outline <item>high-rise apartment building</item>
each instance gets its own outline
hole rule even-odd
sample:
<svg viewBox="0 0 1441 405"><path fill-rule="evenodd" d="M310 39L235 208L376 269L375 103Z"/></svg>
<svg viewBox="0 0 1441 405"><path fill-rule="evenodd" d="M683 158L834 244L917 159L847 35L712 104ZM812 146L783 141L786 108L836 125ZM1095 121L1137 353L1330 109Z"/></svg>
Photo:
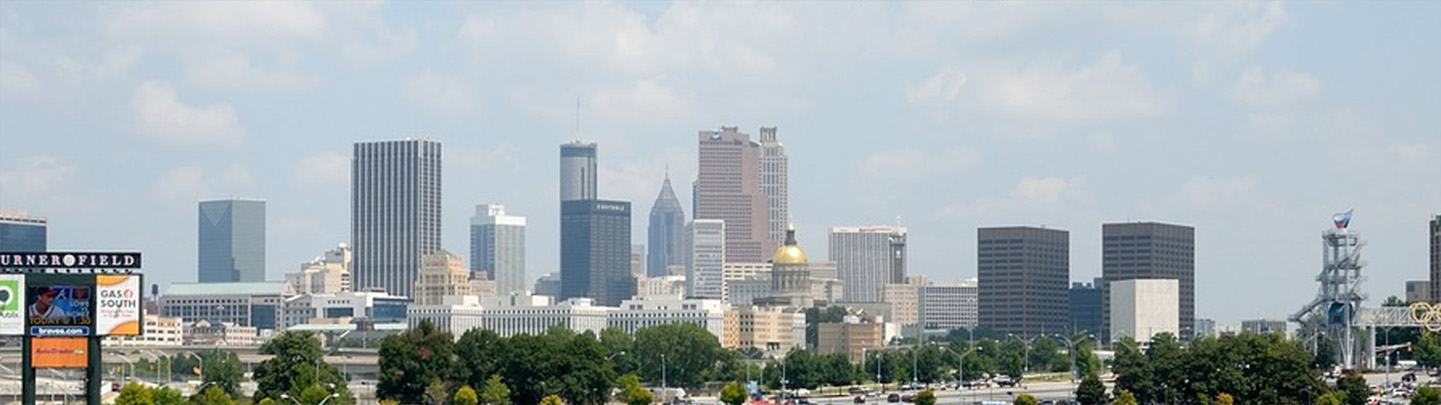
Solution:
<svg viewBox="0 0 1441 405"><path fill-rule="evenodd" d="M1441 214L1436 214L1430 222L1430 269L1429 274L1430 286L1430 292L1429 296L1433 300L1441 299Z"/></svg>
<svg viewBox="0 0 1441 405"><path fill-rule="evenodd" d="M673 190L667 174L657 198L650 212L648 228L648 255L646 259L645 273L646 277L658 277L668 275L670 266L685 264L684 245L684 230L686 223L684 211Z"/></svg>
<svg viewBox="0 0 1441 405"><path fill-rule="evenodd" d="M441 245L442 147L438 141L409 139L394 141L358 142L354 144L352 167L352 226L351 237L354 256L353 291L381 289L392 295L410 297L421 262L421 256L441 249Z"/></svg>
<svg viewBox="0 0 1441 405"><path fill-rule="evenodd" d="M198 281L203 283L226 282L265 282L266 240L266 226L265 201L256 199L219 199L199 202L198 215Z"/></svg>
<svg viewBox="0 0 1441 405"><path fill-rule="evenodd" d="M561 232L561 283L560 300L581 297L592 298L598 306L617 306L621 301L635 296L637 282L630 269L631 211L630 202L601 200L562 201Z"/></svg>
<svg viewBox="0 0 1441 405"><path fill-rule="evenodd" d="M832 227L829 240L829 260L836 262L837 275L845 287L845 301L858 303L871 302L881 302L883 289L886 284L904 284L906 275L906 245L907 231L904 227L890 226L869 226L865 227Z"/></svg>
<svg viewBox="0 0 1441 405"><path fill-rule="evenodd" d="M598 153L596 144L577 140L572 142L561 145L560 154L560 201L587 200L597 200L597 159Z"/></svg>
<svg viewBox="0 0 1441 405"><path fill-rule="evenodd" d="M726 259L725 242L725 222L721 220L707 219L696 219L686 227L686 250L689 254L686 259L686 297L720 299L725 298L723 277Z"/></svg>
<svg viewBox="0 0 1441 405"><path fill-rule="evenodd" d="M495 282L498 293L506 294L528 290L528 284L526 276L525 245L526 217L507 215L504 206L497 204L477 205L475 216L471 217L470 236L470 269L472 273L485 273L484 278Z"/></svg>
<svg viewBox="0 0 1441 405"><path fill-rule="evenodd" d="M759 262L764 260L766 253L774 251L777 242L769 239L768 229L770 217L768 208L769 200L760 187L760 145L751 141L749 135L741 132L735 127L724 127L720 130L701 130L698 136L698 175L694 188L694 219L719 219L725 221L727 261Z"/></svg>
<svg viewBox="0 0 1441 405"><path fill-rule="evenodd" d="M788 159L784 147L777 138L777 127L761 127L759 132L760 136L760 185L761 193L767 198L767 208L769 217L768 226L768 240L775 242L784 241L787 224L791 221L788 211Z"/></svg>
<svg viewBox="0 0 1441 405"><path fill-rule="evenodd" d="M1193 338L1195 296L1194 292L1195 258L1194 227L1152 222L1103 224L1102 235L1103 240L1102 265L1104 315L1109 318L1110 310L1108 286L1117 281L1135 279L1178 279L1180 290L1179 313L1180 339L1189 340ZM1111 321L1107 318L1103 323L1103 333L1109 333Z"/></svg>
<svg viewBox="0 0 1441 405"><path fill-rule="evenodd" d="M20 209L0 208L0 252L42 252L47 250L47 231L48 223L46 219L29 216L27 211Z"/></svg>
<svg viewBox="0 0 1441 405"><path fill-rule="evenodd" d="M1103 312L1104 310L1102 288L1105 282L1103 278L1095 278L1093 283L1073 282L1069 292L1069 306L1070 320L1069 331L1076 332L1086 332L1100 336L1104 317Z"/></svg>
<svg viewBox="0 0 1441 405"><path fill-rule="evenodd" d="M998 331L1029 337L1050 333L1064 333L1068 325L1069 233L1064 230L1030 227L998 227L978 229L978 282L980 326L988 326Z"/></svg>

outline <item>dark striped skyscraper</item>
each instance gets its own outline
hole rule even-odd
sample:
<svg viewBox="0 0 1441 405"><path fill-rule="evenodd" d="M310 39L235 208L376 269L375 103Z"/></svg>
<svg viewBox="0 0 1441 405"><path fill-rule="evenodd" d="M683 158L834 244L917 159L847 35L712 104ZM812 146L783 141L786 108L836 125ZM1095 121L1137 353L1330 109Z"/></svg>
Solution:
<svg viewBox="0 0 1441 405"><path fill-rule="evenodd" d="M379 288L394 295L410 297L423 255L433 253L441 248L441 144L437 141L408 139L399 141L359 142L355 144L352 165L352 228L351 237L354 253L353 290L360 291Z"/></svg>
<svg viewBox="0 0 1441 405"><path fill-rule="evenodd" d="M1436 214L1429 223L1430 247L1430 269L1429 273L1431 296L1432 301L1441 301L1441 214Z"/></svg>
<svg viewBox="0 0 1441 405"><path fill-rule="evenodd" d="M630 269L630 245L631 215L629 202L600 200L562 201L561 239L561 300L578 297L588 297L594 299L595 305L618 306L622 300L631 298L636 292L636 280Z"/></svg>
<svg viewBox="0 0 1441 405"><path fill-rule="evenodd" d="M19 209L0 208L0 252L42 252L47 250L47 219L29 216L27 211Z"/></svg>
<svg viewBox="0 0 1441 405"><path fill-rule="evenodd" d="M1030 227L999 227L978 229L978 267L979 318L980 326L987 326L1002 332L1029 338L1044 334L1065 333L1069 324L1069 232L1064 230Z"/></svg>
<svg viewBox="0 0 1441 405"><path fill-rule="evenodd" d="M220 199L200 202L198 218L198 281L203 283L218 282L260 282L266 280L266 212L265 201L256 199Z"/></svg>
<svg viewBox="0 0 1441 405"><path fill-rule="evenodd" d="M656 277L668 275L668 267L673 266L681 266L685 265L684 248L684 230L686 221L684 211L673 190L667 174L650 214L648 228L648 243L649 247L645 273L647 277Z"/></svg>
<svg viewBox="0 0 1441 405"><path fill-rule="evenodd" d="M1103 339L1111 340L1110 299L1109 285L1113 282L1134 279L1174 279L1179 281L1179 314L1180 340L1190 340L1194 332L1194 311L1195 247L1194 228L1188 226L1151 222L1103 224L1102 276L1106 282L1102 285L1103 299Z"/></svg>

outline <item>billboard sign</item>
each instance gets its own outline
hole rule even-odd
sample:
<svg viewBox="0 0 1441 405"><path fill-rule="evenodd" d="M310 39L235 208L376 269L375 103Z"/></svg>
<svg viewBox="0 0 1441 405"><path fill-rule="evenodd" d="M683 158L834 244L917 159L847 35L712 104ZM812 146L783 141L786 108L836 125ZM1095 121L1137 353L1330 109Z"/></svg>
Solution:
<svg viewBox="0 0 1441 405"><path fill-rule="evenodd" d="M140 275L95 275L96 301L95 324L97 336L136 336L141 334L141 317L142 283Z"/></svg>
<svg viewBox="0 0 1441 405"><path fill-rule="evenodd" d="M88 346L88 339L83 337L47 337L43 338L31 338L31 362L33 368L86 368L88 364L87 350Z"/></svg>
<svg viewBox="0 0 1441 405"><path fill-rule="evenodd" d="M25 314L24 296L25 290L24 275L12 274L0 274L0 336L15 336L24 334L26 321Z"/></svg>

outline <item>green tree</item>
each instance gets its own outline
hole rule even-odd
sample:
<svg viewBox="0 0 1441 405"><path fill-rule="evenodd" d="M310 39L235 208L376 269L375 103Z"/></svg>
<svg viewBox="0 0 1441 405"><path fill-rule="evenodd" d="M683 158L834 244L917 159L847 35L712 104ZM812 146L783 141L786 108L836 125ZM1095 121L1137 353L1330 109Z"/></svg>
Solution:
<svg viewBox="0 0 1441 405"><path fill-rule="evenodd" d="M333 384L341 396L331 400L326 404L347 405L353 403L354 399L347 389L346 378L336 367L323 362L321 344L311 332L285 332L265 343L260 349L261 354L273 356L254 367L253 378L257 385L253 400L257 401L263 398L279 398L282 393L297 397L307 388L313 385L327 387Z"/></svg>
<svg viewBox="0 0 1441 405"><path fill-rule="evenodd" d="M502 338L492 330L479 328L475 328L464 332L454 346L455 359L453 380L459 383L476 387L482 387L491 376L499 372L500 357L497 351Z"/></svg>
<svg viewBox="0 0 1441 405"><path fill-rule="evenodd" d="M642 362L640 376L647 381L657 384L661 382L663 362L667 385L677 387L697 387L704 382L701 376L723 357L723 350L716 336L705 329L690 323L677 323L642 328L636 331L635 346L635 355Z"/></svg>
<svg viewBox="0 0 1441 405"><path fill-rule="evenodd" d="M1027 393L1023 393L1018 395L1013 402L1014 405L1038 405L1037 399L1033 396Z"/></svg>
<svg viewBox="0 0 1441 405"><path fill-rule="evenodd" d="M1414 347L1413 354L1415 359L1420 366L1427 367L1441 367L1441 334L1437 334L1427 333L1422 336Z"/></svg>
<svg viewBox="0 0 1441 405"><path fill-rule="evenodd" d="M599 334L600 343L605 349L606 356L611 359L612 366L617 374L622 375L635 373L640 366L634 353L634 337L626 331L616 327L608 327L601 330Z"/></svg>
<svg viewBox="0 0 1441 405"><path fill-rule="evenodd" d="M1410 403L1413 405L1441 405L1441 388L1429 386L1424 386L1417 389L1410 399Z"/></svg>
<svg viewBox="0 0 1441 405"><path fill-rule="evenodd" d="M1116 405L1136 405L1138 404L1137 400L1133 394L1129 391L1125 390L1119 390L1116 395L1116 399L1113 404Z"/></svg>
<svg viewBox="0 0 1441 405"><path fill-rule="evenodd" d="M1336 386L1336 390L1343 394L1343 403L1347 405L1363 405L1367 403L1370 395L1370 390L1362 376L1358 373L1353 372L1349 372L1337 379Z"/></svg>
<svg viewBox="0 0 1441 405"><path fill-rule="evenodd" d="M920 405L934 405L938 402L935 394L933 390L929 389L925 389L918 393L914 398L915 404Z"/></svg>
<svg viewBox="0 0 1441 405"><path fill-rule="evenodd" d="M158 405L154 397L154 392L149 388L137 383L131 382L124 386L115 400L115 405Z"/></svg>
<svg viewBox="0 0 1441 405"><path fill-rule="evenodd" d="M1222 392L1216 395L1215 402L1216 405L1234 405L1234 398L1230 394Z"/></svg>
<svg viewBox="0 0 1441 405"><path fill-rule="evenodd" d="M511 392L507 386L503 383L502 378L499 374L493 374L485 383L482 391L481 398L486 405L506 405L510 404Z"/></svg>
<svg viewBox="0 0 1441 405"><path fill-rule="evenodd" d="M453 398L452 403L454 405L478 405L479 401L479 398L475 390L468 385L464 385L457 390Z"/></svg>
<svg viewBox="0 0 1441 405"><path fill-rule="evenodd" d="M297 399L303 405L317 405L331 395L329 391L319 385L312 385L302 390Z"/></svg>
<svg viewBox="0 0 1441 405"><path fill-rule="evenodd" d="M427 386L424 394L425 404L438 405L444 405L447 401L450 393L449 384L444 381L434 381L428 386Z"/></svg>
<svg viewBox="0 0 1441 405"><path fill-rule="evenodd" d="M653 400L653 396L641 384L638 376L630 373L619 378L617 382L620 389L620 401L630 405L643 405L648 404ZM723 402L725 401L725 392L723 389L721 397Z"/></svg>
<svg viewBox="0 0 1441 405"><path fill-rule="evenodd" d="M194 396L191 401L194 405L235 405L235 400L221 388L212 384L202 392Z"/></svg>
<svg viewBox="0 0 1441 405"><path fill-rule="evenodd" d="M216 349L205 351L195 354L203 359L203 363L197 362L196 368L203 365L201 372L203 379L202 383L209 383L215 386L219 386L227 395L234 396L240 395L239 389L244 371L237 354L231 351L224 351Z"/></svg>
<svg viewBox="0 0 1441 405"><path fill-rule="evenodd" d="M1345 394L1337 391L1332 391L1318 397L1315 405L1343 405Z"/></svg>
<svg viewBox="0 0 1441 405"><path fill-rule="evenodd" d="M167 386L160 386L153 389L155 401L155 405L181 405L186 403L183 393L177 389Z"/></svg>
<svg viewBox="0 0 1441 405"><path fill-rule="evenodd" d="M552 394L544 397L539 403L541 405L565 405L560 396Z"/></svg>
<svg viewBox="0 0 1441 405"><path fill-rule="evenodd" d="M427 388L435 383L448 381L452 367L452 357L454 346L452 335L447 331L439 330L430 320L423 320L419 324L403 333L390 336L383 341L378 353L379 357L380 376L377 386L377 396L386 399L394 399L404 403L422 403Z"/></svg>
<svg viewBox="0 0 1441 405"><path fill-rule="evenodd" d="M613 369L605 359L605 349L591 331L579 334L571 333L547 337L561 340L561 355L560 370L556 375L560 376L558 393L568 402L576 404L603 404L610 396L610 391L615 377Z"/></svg>
<svg viewBox="0 0 1441 405"><path fill-rule="evenodd" d="M747 399L748 396L745 388L739 383L735 382L731 382L723 387L719 399L724 403L730 405L738 405L744 403Z"/></svg>
<svg viewBox="0 0 1441 405"><path fill-rule="evenodd" d="M273 399L269 398L265 398L256 403L258 405L276 405L275 401Z"/></svg>
<svg viewBox="0 0 1441 405"><path fill-rule="evenodd" d="M1108 402L1104 384L1096 373L1089 373L1081 381L1076 391L1076 399L1083 405L1102 405Z"/></svg>

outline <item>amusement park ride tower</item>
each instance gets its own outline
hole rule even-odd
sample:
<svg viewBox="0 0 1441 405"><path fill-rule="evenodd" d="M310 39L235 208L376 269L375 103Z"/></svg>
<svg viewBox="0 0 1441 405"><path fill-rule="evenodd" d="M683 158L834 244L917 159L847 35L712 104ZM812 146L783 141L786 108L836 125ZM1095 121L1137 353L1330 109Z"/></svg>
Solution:
<svg viewBox="0 0 1441 405"><path fill-rule="evenodd" d="M1360 271L1366 264L1361 258L1361 252L1366 244L1359 233L1348 229L1353 212L1349 210L1333 216L1334 228L1322 233L1323 249L1323 269L1316 279L1320 284L1316 297L1299 311L1290 317L1289 321L1301 323L1304 330L1323 331L1325 339L1329 339L1337 352L1336 357L1342 367L1350 369L1358 368L1369 362L1369 356L1358 356L1358 352L1365 353L1371 351L1361 346L1373 345L1372 338L1360 343L1357 338L1360 326L1357 322L1357 313L1366 296L1360 292L1359 285L1365 280Z"/></svg>

